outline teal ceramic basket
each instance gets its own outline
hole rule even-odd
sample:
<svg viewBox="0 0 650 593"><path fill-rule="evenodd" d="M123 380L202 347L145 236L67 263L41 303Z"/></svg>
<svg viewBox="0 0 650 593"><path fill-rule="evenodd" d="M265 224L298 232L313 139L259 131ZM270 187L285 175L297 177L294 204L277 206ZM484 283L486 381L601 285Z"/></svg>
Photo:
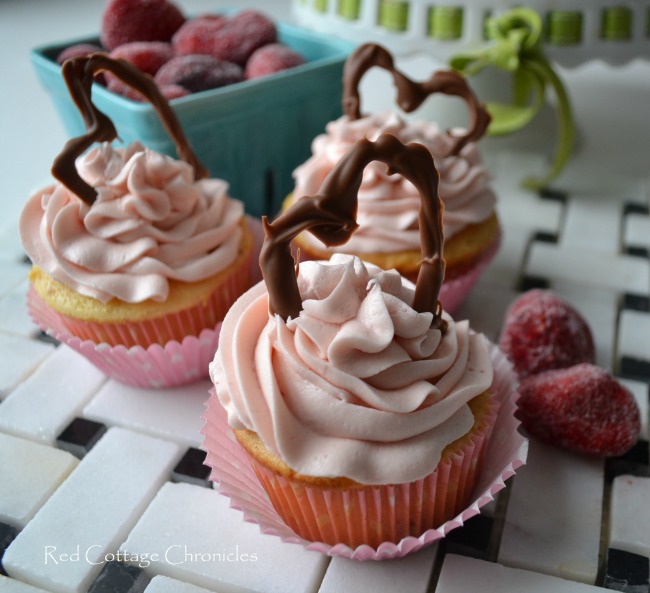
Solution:
<svg viewBox="0 0 650 593"><path fill-rule="evenodd" d="M297 27L279 23L279 40L301 53L307 61L304 65L267 77L206 91L171 101L172 106L197 154L213 176L227 180L230 184L230 194L244 202L248 213L257 216L264 214L273 215L279 210L283 199L293 189L292 170L309 157L311 140L324 130L325 124L341 115L342 72L345 59L354 46L350 43ZM96 83L93 88L93 101L114 123L121 139L126 143L136 140L155 150L175 156L175 147L151 105L131 101L110 92ZM81 117L71 99L55 59L62 49L76 43L99 41L95 39L81 39L34 49L31 54L32 63L39 79L50 95L70 137L82 135L85 131Z"/></svg>

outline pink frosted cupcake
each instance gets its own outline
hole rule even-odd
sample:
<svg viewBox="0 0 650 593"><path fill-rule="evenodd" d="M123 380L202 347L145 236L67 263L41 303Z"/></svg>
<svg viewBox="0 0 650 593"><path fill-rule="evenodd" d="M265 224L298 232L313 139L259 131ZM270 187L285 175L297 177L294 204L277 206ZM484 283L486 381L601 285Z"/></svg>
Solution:
<svg viewBox="0 0 650 593"><path fill-rule="evenodd" d="M204 430L207 459L223 489L255 490L223 457L240 459L224 441L219 408L224 407L235 438L282 522L303 541L350 549L395 546L407 538L419 538L460 514L470 502L485 463L490 437L504 400L512 398L512 373L495 372L486 339L441 310L438 295L443 275L441 209L437 196L437 176L430 153L418 144L405 145L387 133L373 142L361 139L333 170L317 196L303 199L267 225L260 261L265 281L243 294L224 319L220 346L210 370L216 390L208 405ZM327 244L343 244L356 229L354 215L363 168L378 159L411 181L422 196L422 266L415 286L394 270L387 271L348 254L336 254L328 261L308 261L295 268L289 244L298 233L308 229ZM236 499L256 501L243 507L261 507L250 493Z"/></svg>
<svg viewBox="0 0 650 593"><path fill-rule="evenodd" d="M439 192L444 205L443 223L445 238L444 255L447 265L441 300L447 311L455 310L498 248L500 232L495 195L491 188L489 175L482 162L477 145L489 122L489 116L470 89L462 76L452 71L435 72L428 81L416 84L394 68L392 58L386 50L374 44L367 44L358 48L347 61L344 77L344 116L328 124L326 132L315 139L312 145L312 156L294 172L296 187L284 206L288 207L303 195L314 195L325 178L344 154L361 138L375 139L384 133L393 134L403 141L423 144L432 154L440 176ZM383 163L371 163L364 172L359 197L357 220L360 228L345 246L326 246L317 238L306 232L295 239L304 259L325 259L335 252L352 253L385 269L395 268L404 276L415 282L420 264L420 252L418 223L419 197L413 184L399 176L390 174ZM408 121L396 112L364 115L360 114L358 85L364 73L374 65L392 72L398 92L398 104L406 111L413 111L431 94L439 92L464 98L470 110L470 130L446 132L432 121Z"/></svg>
<svg viewBox="0 0 650 593"><path fill-rule="evenodd" d="M37 323L87 355L113 377L139 385L177 384L206 375L205 367L196 366L210 360L216 348L217 328L231 304L250 284L253 239L241 202L228 196L226 182L209 177L192 152L175 117L153 83L128 64L97 54L65 63L62 69L89 131L86 136L70 140L52 168L58 181L31 196L22 212L20 228L23 245L32 260L30 306ZM136 142L124 148L115 148L108 142L117 136L113 124L90 103L90 82L95 73L108 69L151 100L177 144L181 161L148 149ZM101 142L81 156L94 142Z"/></svg>

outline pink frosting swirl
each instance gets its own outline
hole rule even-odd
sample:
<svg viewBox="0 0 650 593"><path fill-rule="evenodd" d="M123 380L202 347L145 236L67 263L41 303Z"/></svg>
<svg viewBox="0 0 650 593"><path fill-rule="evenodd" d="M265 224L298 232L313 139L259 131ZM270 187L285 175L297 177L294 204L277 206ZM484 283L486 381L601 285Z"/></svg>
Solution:
<svg viewBox="0 0 650 593"><path fill-rule="evenodd" d="M115 148L107 142L96 147L77 160L77 167L82 178L98 191L97 201L90 207L59 182L30 196L21 216L20 231L25 250L34 263L54 278L81 294L106 302L115 298L132 304L147 300L164 301L168 297L170 280L193 282L207 278L226 268L237 256L242 234L240 223L244 213L243 203L228 197L228 183L217 179L195 180L192 167L186 163L150 150L135 142L125 148Z"/></svg>
<svg viewBox="0 0 650 593"><path fill-rule="evenodd" d="M326 176L339 160L361 138L375 139L383 133L391 133L404 142L417 142L424 145L432 152L440 177L439 193L445 207L443 218L445 237L450 238L468 225L486 220L494 211L496 198L489 184L489 176L481 160L476 144L471 142L463 148L458 156L448 156L453 142L435 123L422 121L408 122L395 113L388 112L380 115L368 115L352 122L345 116L327 124L326 133L316 137L312 144L312 156L294 171L295 185L294 198L316 194ZM329 249L341 252L372 253L417 250L421 246L418 226L419 194L412 184L398 175L388 175L385 164L374 162L365 168L360 192L357 220L359 228L344 247ZM303 234L302 238L321 249L326 247L312 235Z"/></svg>
<svg viewBox="0 0 650 593"><path fill-rule="evenodd" d="M301 262L298 282L304 307L298 318L284 322L280 316L269 317L266 287L261 282L240 298L227 315L220 334L221 345L209 370L232 428L256 431L266 446L296 471L309 476L346 477L364 484L385 484L415 481L434 471L444 447L469 431L474 421L466 402L490 388L492 381L492 367L483 335L471 332L467 322L455 323L447 314L448 330L443 336L439 330L431 328L432 313L419 313L411 307L414 286L394 271L384 271L349 255L337 254L328 262Z"/></svg>

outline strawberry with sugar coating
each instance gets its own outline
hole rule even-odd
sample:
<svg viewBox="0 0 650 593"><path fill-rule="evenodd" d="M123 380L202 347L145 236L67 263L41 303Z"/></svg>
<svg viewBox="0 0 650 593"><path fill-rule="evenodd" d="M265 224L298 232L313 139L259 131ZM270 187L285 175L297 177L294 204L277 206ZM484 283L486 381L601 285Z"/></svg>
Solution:
<svg viewBox="0 0 650 593"><path fill-rule="evenodd" d="M260 12L253 10L243 10L235 15L222 27L217 30L211 44L210 55L218 59L233 62L243 67L254 52L261 47L277 41L277 30L273 21Z"/></svg>
<svg viewBox="0 0 650 593"><path fill-rule="evenodd" d="M174 34L185 22L185 17L178 7L167 0L109 0L102 15L101 26L101 42L108 50L112 50L121 45L135 41L162 41L169 42Z"/></svg>
<svg viewBox="0 0 650 593"><path fill-rule="evenodd" d="M580 453L602 457L619 456L628 451L638 440L641 426L639 409L631 393L603 369L591 364L583 363L567 369L552 370L524 379L520 384L517 416L525 429L532 435L545 442Z"/></svg>
<svg viewBox="0 0 650 593"><path fill-rule="evenodd" d="M174 51L177 55L202 54L211 55L213 41L218 30L227 24L228 20L225 16L205 16L186 21L183 25L174 35L172 39L172 44Z"/></svg>
<svg viewBox="0 0 650 593"><path fill-rule="evenodd" d="M589 326L577 310L567 302L551 291L539 290L532 290L523 294L512 303L506 314L500 338L499 346L513 364L520 378L553 369L566 368L582 362L594 363L595 351L593 339Z"/></svg>
<svg viewBox="0 0 650 593"><path fill-rule="evenodd" d="M96 44L86 43L80 43L68 47L63 50L57 55L56 62L60 65L68 59L72 59L81 57L85 57L93 53L105 51L105 50Z"/></svg>
<svg viewBox="0 0 650 593"><path fill-rule="evenodd" d="M243 71L238 65L218 60L210 56L204 55L175 56L160 68L155 77L155 81L159 86L176 85L182 86L192 93L219 87L238 82L243 80Z"/></svg>
<svg viewBox="0 0 650 593"><path fill-rule="evenodd" d="M246 64L245 75L247 79L259 78L265 76L303 64L305 60L299 53L284 45L279 43L274 43L263 46L254 52Z"/></svg>

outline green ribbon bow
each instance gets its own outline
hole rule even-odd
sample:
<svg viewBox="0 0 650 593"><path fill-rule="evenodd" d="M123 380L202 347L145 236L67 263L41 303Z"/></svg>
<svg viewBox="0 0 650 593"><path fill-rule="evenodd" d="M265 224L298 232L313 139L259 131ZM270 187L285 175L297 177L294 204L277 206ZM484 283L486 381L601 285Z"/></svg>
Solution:
<svg viewBox="0 0 650 593"><path fill-rule="evenodd" d="M556 119L557 123L557 134L555 155L550 170L543 179L528 178L522 183L526 187L537 190L541 189L558 176L569 160L574 144L574 122L569 98L562 82L553 69L541 48L542 22L538 13L528 8L514 8L499 16L486 20L486 36L493 44L478 52L453 57L450 62L451 67L469 77L490 66L513 73L513 105L487 102L486 106L493 119L487 133L492 136L508 134L520 129L529 123L539 111L544 102L545 93L548 85L555 92L557 103Z"/></svg>

